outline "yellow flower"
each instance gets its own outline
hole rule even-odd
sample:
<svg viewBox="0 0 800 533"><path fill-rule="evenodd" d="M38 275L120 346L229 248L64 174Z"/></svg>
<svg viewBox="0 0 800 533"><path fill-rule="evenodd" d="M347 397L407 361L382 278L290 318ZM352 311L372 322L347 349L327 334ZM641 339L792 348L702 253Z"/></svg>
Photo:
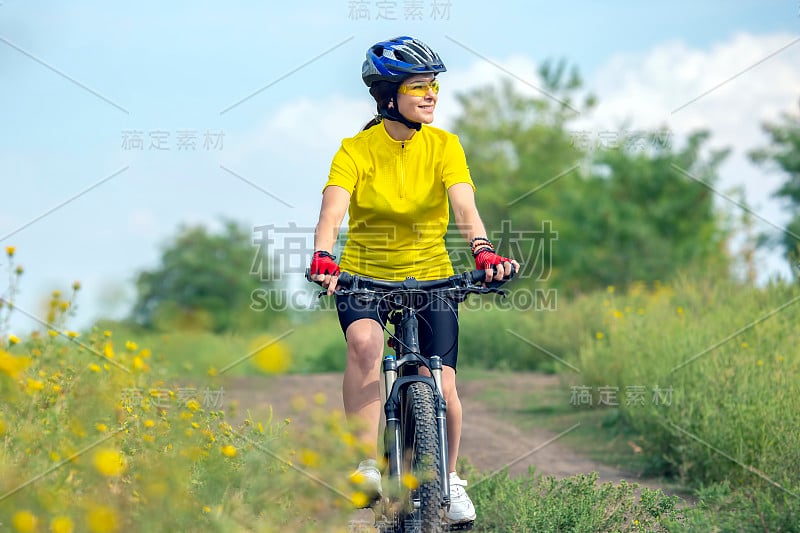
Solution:
<svg viewBox="0 0 800 533"><path fill-rule="evenodd" d="M61 391L61 387L57 384L53 384L51 387L53 392L59 392Z"/></svg>
<svg viewBox="0 0 800 533"><path fill-rule="evenodd" d="M360 491L355 491L351 496L351 501L355 508L364 508L369 504L369 500L366 494Z"/></svg>
<svg viewBox="0 0 800 533"><path fill-rule="evenodd" d="M127 350L131 351L135 351L138 349L138 345L134 342L129 340L128 342L127 340L125 345Z"/></svg>
<svg viewBox="0 0 800 533"><path fill-rule="evenodd" d="M105 506L97 506L89 511L86 516L86 521L89 531L93 533L111 533L117 530L117 517L115 511L109 507Z"/></svg>
<svg viewBox="0 0 800 533"><path fill-rule="evenodd" d="M22 357L16 357L0 349L0 372L4 373L13 378L17 378L22 371L29 365L30 361L28 358Z"/></svg>
<svg viewBox="0 0 800 533"><path fill-rule="evenodd" d="M605 337L604 336L603 332L598 332L600 331L596 332L595 336L597 340L601 340Z"/></svg>
<svg viewBox="0 0 800 533"><path fill-rule="evenodd" d="M92 363L89 365L89 369L93 372L101 372L102 370L100 366L94 363Z"/></svg>
<svg viewBox="0 0 800 533"><path fill-rule="evenodd" d="M143 361L139 356L135 356L133 359L133 368L137 370L141 370L145 369L145 365Z"/></svg>
<svg viewBox="0 0 800 533"><path fill-rule="evenodd" d="M50 459L54 462L57 462L61 460L61 455L54 451L51 451L49 455L50 455Z"/></svg>
<svg viewBox="0 0 800 533"><path fill-rule="evenodd" d="M63 516L59 516L54 518L51 522L50 529L52 533L73 533L74 529L74 524L72 520L68 517Z"/></svg>
<svg viewBox="0 0 800 533"><path fill-rule="evenodd" d="M44 388L44 384L40 381L32 379L33 378L28 378L27 382L27 386L28 390L35 391L39 391L43 389Z"/></svg>
<svg viewBox="0 0 800 533"><path fill-rule="evenodd" d="M203 506L202 508L202 512L206 514L210 513L211 511L210 507L208 506Z"/></svg>
<svg viewBox="0 0 800 533"><path fill-rule="evenodd" d="M95 453L93 463L97 471L103 475L109 477L115 477L120 475L124 472L126 467L124 459L120 453L114 449L104 448Z"/></svg>
<svg viewBox="0 0 800 533"><path fill-rule="evenodd" d="M777 362L780 363L784 361L784 357L779 355L778 357L777 355Z"/></svg>
<svg viewBox="0 0 800 533"><path fill-rule="evenodd" d="M112 332L109 330L105 330L104 333L104 337L109 338L112 336Z"/></svg>
<svg viewBox="0 0 800 533"><path fill-rule="evenodd" d="M317 453L312 450L305 449L300 452L300 460L303 465L310 467L315 467L319 465L320 461L320 457Z"/></svg>
<svg viewBox="0 0 800 533"><path fill-rule="evenodd" d="M315 404L322 406L326 403L326 397L324 393L320 392L316 394L315 394L313 398Z"/></svg>
<svg viewBox="0 0 800 533"><path fill-rule="evenodd" d="M405 487L410 490L418 489L419 485L419 481L414 475L409 473L405 473L402 477L402 482Z"/></svg>
<svg viewBox="0 0 800 533"><path fill-rule="evenodd" d="M143 424L146 428L150 428L154 427L155 423L153 420L149 419L145 420L144 420Z"/></svg>
<svg viewBox="0 0 800 533"><path fill-rule="evenodd" d="M102 423L97 423L95 427L96 427L97 431L101 432L106 432L108 429L106 425Z"/></svg>
<svg viewBox="0 0 800 533"><path fill-rule="evenodd" d="M114 352L113 345L111 342L107 342L104 344L103 351L104 355L108 358L113 358L115 354Z"/></svg>
<svg viewBox="0 0 800 533"><path fill-rule="evenodd" d="M20 341L20 339L16 336L12 334L10 334L8 340L10 345L15 345L19 343Z"/></svg>
<svg viewBox="0 0 800 533"><path fill-rule="evenodd" d="M78 337L79 335L79 333L72 331L67 331L67 335L68 337L73 339Z"/></svg>
<svg viewBox="0 0 800 533"><path fill-rule="evenodd" d="M58 332L54 330L50 329L49 328L48 332L47 332L50 337L54 337L58 336Z"/></svg>
<svg viewBox="0 0 800 533"><path fill-rule="evenodd" d="M684 311L684 310L681 306L677 307L676 311L678 315L683 315Z"/></svg>
<svg viewBox="0 0 800 533"><path fill-rule="evenodd" d="M15 272L17 275L21 275L24 271L22 266L20 265L19 265L15 268Z"/></svg>
<svg viewBox="0 0 800 533"><path fill-rule="evenodd" d="M140 351L140 356L145 359L150 357L151 355L151 350L146 348Z"/></svg>
<svg viewBox="0 0 800 533"><path fill-rule="evenodd" d="M221 447L221 453L226 456L231 458L236 456L237 452L236 448L233 446L229 444Z"/></svg>
<svg viewBox="0 0 800 533"><path fill-rule="evenodd" d="M14 256L16 249L14 246L7 246L5 250L6 250L6 253L9 258Z"/></svg>
<svg viewBox="0 0 800 533"><path fill-rule="evenodd" d="M618 310L615 310L614 313L614 317L618 319L623 317L623 313Z"/></svg>
<svg viewBox="0 0 800 533"><path fill-rule="evenodd" d="M186 406L189 410L195 412L199 410L201 406L200 405L198 401L194 399L189 399L191 400L187 401Z"/></svg>
<svg viewBox="0 0 800 533"><path fill-rule="evenodd" d="M612 285L607 287L607 291L609 294L613 294L615 291L615 287Z"/></svg>
<svg viewBox="0 0 800 533"><path fill-rule="evenodd" d="M15 513L12 518L12 524L17 531L25 533L29 532L33 532L37 529L38 519L33 513L27 510L20 510Z"/></svg>
<svg viewBox="0 0 800 533"><path fill-rule="evenodd" d="M79 291L81 288L81 283L78 281L74 281L72 285L73 292L74 291Z"/></svg>
<svg viewBox="0 0 800 533"><path fill-rule="evenodd" d="M277 341L267 336L260 336L251 343L252 362L257 369L268 374L278 374L286 372L289 368L291 364L291 356L290 351L287 345L281 341Z"/></svg>
<svg viewBox="0 0 800 533"><path fill-rule="evenodd" d="M56 299L60 298L61 294L62 293L58 290L54 290L52 293L52 298Z"/></svg>
<svg viewBox="0 0 800 533"><path fill-rule="evenodd" d="M757 366L763 366L763 360L759 359L757 361Z"/></svg>
<svg viewBox="0 0 800 533"><path fill-rule="evenodd" d="M743 349L747 349L749 346L747 342L743 342L742 341L741 346Z"/></svg>

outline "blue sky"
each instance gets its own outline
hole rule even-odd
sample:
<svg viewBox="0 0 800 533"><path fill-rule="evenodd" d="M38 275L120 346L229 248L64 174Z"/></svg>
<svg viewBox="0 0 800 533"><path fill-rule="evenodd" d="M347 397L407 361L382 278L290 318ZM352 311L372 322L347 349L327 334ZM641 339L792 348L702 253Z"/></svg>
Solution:
<svg viewBox="0 0 800 533"><path fill-rule="evenodd" d="M708 127L720 141L738 148L722 177L724 187L741 186L758 211L778 225L786 219L768 198L779 179L745 164L744 149L759 143L758 122L796 108L800 90L798 43L747 72L742 72L800 36L800 6L795 0L722 2L528 2L398 1L272 3L144 2L123 4L3 0L0 4L0 192L0 246L14 245L26 271L18 306L38 315L42 296L79 278L84 286L80 324L102 314L120 314L131 297L134 271L154 265L163 242L184 222L213 223L221 214L251 225L314 225L329 161L342 137L352 135L369 117L373 106L358 75L365 48L375 41L402 34L417 35L440 52L447 65L436 124L444 127L457 111L452 100L458 90L502 79L505 75L476 52L535 86L535 67L545 59L562 57L578 66L589 90L599 93L601 105L587 127L615 127L625 116L641 128L665 122L679 135L693 127ZM736 74L737 78L676 115L665 113ZM782 266L773 257L762 256L763 275L781 273ZM393 7L396 20L375 20L382 5ZM406 8L421 6L421 20L404 20ZM131 131L145 142L144 150L130 150ZM148 148L159 131L167 151ZM371 20L353 20L355 7L368 11ZM31 224L33 220L82 192L81 196ZM207 132L223 145L203 147ZM31 324L18 316L13 327L26 330ZM195 149L179 149L180 140L195 142Z"/></svg>

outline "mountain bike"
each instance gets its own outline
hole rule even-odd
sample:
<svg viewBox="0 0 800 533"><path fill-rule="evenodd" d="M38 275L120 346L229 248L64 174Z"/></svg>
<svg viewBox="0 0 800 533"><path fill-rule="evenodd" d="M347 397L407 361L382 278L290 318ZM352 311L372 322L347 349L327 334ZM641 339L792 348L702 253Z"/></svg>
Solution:
<svg viewBox="0 0 800 533"><path fill-rule="evenodd" d="M401 281L384 281L340 272L336 294L354 296L362 302L384 302L388 309L387 322L393 325L391 332L385 323L380 324L389 334L388 346L395 351L383 356L382 371L386 394L385 404L384 457L390 485L383 488L386 495L376 508L376 525L381 533L430 533L458 529L472 529L472 523L459 527L448 527L444 522L444 515L450 504L446 418L446 404L442 394L442 357L438 354L424 354L420 352L418 311L425 305L443 305L452 311L471 294L497 293L505 297L506 292L498 288L508 279L483 284L485 270L477 270L437 280L421 281L411 278ZM427 369L428 376L420 373L421 368ZM305 277L311 281L308 270Z"/></svg>

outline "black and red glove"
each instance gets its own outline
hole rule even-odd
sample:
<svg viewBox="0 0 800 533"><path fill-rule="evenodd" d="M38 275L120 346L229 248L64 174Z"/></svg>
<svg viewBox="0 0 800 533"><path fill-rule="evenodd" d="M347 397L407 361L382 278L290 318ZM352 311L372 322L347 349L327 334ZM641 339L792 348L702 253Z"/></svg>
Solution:
<svg viewBox="0 0 800 533"><path fill-rule="evenodd" d="M507 262L511 263L511 259L503 257L497 254L490 248L488 246L478 249L474 255L475 259L476 268L481 270L492 269L496 271L501 268L503 263ZM498 265L498 269L493 268Z"/></svg>
<svg viewBox="0 0 800 533"><path fill-rule="evenodd" d="M310 267L310 275L320 275L318 274L337 276L340 272L338 264L335 261L336 257L326 251L318 250L313 255Z"/></svg>

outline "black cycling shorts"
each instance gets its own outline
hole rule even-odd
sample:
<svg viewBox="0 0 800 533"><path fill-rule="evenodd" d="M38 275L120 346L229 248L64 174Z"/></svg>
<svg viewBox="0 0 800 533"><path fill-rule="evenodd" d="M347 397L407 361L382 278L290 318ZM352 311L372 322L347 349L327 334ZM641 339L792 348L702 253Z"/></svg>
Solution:
<svg viewBox="0 0 800 533"><path fill-rule="evenodd" d="M440 298L430 298L426 295L420 295L417 317L419 325L419 338L421 354L425 356L438 355L442 358L442 364L456 369L458 350L458 321L457 310L458 303L449 299L445 301ZM391 332L393 325L386 323L389 310L385 301L372 299L365 301L353 295L342 296L337 294L335 297L340 325L345 337L347 329L354 321L364 318L368 318L385 325Z"/></svg>

